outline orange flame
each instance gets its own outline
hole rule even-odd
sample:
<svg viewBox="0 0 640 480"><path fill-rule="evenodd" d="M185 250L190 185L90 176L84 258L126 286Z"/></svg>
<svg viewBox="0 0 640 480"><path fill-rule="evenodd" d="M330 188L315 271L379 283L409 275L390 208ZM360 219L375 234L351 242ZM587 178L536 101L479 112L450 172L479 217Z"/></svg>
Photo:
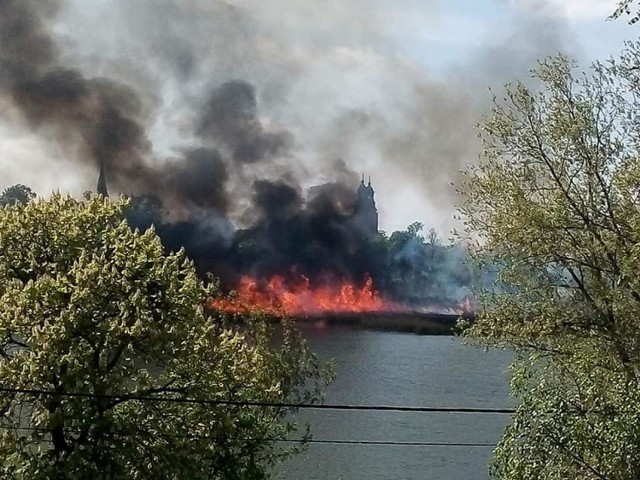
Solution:
<svg viewBox="0 0 640 480"><path fill-rule="evenodd" d="M276 275L269 280L264 287L260 287L255 279L244 275L240 281L235 296L231 297L211 300L209 304L211 308L231 313L242 313L250 311L259 311L279 316L284 315L313 315L330 312L342 313L398 311L403 310L400 305L384 300L373 287L372 279L368 276L362 288L346 281L336 285L324 285L312 288L308 278L303 276L294 284L290 284L281 276Z"/></svg>
<svg viewBox="0 0 640 480"><path fill-rule="evenodd" d="M472 298L470 295L466 296L463 304L462 305L462 314L467 315L473 314L475 309L473 303Z"/></svg>
<svg viewBox="0 0 640 480"><path fill-rule="evenodd" d="M446 307L442 306L438 309L433 309L430 311L437 311L443 313L450 314L467 317L475 315L475 310L473 298L471 295L467 295L459 304L453 307Z"/></svg>

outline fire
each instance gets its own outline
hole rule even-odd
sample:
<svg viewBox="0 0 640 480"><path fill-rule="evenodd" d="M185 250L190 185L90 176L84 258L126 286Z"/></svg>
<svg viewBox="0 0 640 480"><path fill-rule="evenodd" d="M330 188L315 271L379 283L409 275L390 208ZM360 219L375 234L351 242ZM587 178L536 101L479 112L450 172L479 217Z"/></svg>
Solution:
<svg viewBox="0 0 640 480"><path fill-rule="evenodd" d="M469 294L467 297L466 295L464 302L461 307L462 313L464 315L469 315L473 314L475 309L473 303L472 298Z"/></svg>
<svg viewBox="0 0 640 480"><path fill-rule="evenodd" d="M315 315L329 312L342 313L395 311L402 309L397 304L384 300L373 287L372 279L368 277L361 288L349 282L344 282L333 285L324 285L312 287L308 278L303 276L297 281L293 283L287 282L283 276L273 276L263 287L254 279L245 275L240 280L237 290L237 295L232 297L212 300L209 304L212 308L230 313L241 313L249 311L259 311L279 316L284 315Z"/></svg>

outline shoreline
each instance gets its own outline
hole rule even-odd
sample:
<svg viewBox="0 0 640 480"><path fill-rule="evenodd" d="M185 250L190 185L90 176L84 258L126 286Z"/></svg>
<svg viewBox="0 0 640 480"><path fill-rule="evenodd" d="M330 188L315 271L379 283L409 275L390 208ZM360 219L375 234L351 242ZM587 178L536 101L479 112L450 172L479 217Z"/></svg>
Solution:
<svg viewBox="0 0 640 480"><path fill-rule="evenodd" d="M299 324L303 324L318 328L331 327L347 327L364 330L400 332L421 335L452 335L458 332L456 326L460 318L472 321L475 316L471 314L457 315L453 314L416 312L371 312L345 313L341 312L291 317Z"/></svg>

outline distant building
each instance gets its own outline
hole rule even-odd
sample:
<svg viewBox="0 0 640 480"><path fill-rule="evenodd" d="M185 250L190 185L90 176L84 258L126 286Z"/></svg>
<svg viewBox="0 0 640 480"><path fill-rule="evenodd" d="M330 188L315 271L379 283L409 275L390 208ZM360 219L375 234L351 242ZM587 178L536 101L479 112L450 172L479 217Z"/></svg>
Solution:
<svg viewBox="0 0 640 480"><path fill-rule="evenodd" d="M372 186L370 177L367 185L365 185L363 174L361 182L357 190L357 196L355 210L353 219L355 224L366 234L371 235L378 233L378 212L375 204L374 195L374 190Z"/></svg>
<svg viewBox="0 0 640 480"><path fill-rule="evenodd" d="M99 176L97 184L97 193L105 197L109 197L108 192L105 171L104 165L101 161Z"/></svg>

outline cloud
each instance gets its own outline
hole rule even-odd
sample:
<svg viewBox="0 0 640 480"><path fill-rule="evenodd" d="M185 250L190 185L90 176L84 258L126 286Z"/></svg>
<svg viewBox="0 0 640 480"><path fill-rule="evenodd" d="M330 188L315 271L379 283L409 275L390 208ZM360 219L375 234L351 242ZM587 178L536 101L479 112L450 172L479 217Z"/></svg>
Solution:
<svg viewBox="0 0 640 480"><path fill-rule="evenodd" d="M597 20L603 20L613 13L615 6L613 0L509 0L509 5L514 8L522 10L528 13L542 16L559 17L563 17L575 22Z"/></svg>

